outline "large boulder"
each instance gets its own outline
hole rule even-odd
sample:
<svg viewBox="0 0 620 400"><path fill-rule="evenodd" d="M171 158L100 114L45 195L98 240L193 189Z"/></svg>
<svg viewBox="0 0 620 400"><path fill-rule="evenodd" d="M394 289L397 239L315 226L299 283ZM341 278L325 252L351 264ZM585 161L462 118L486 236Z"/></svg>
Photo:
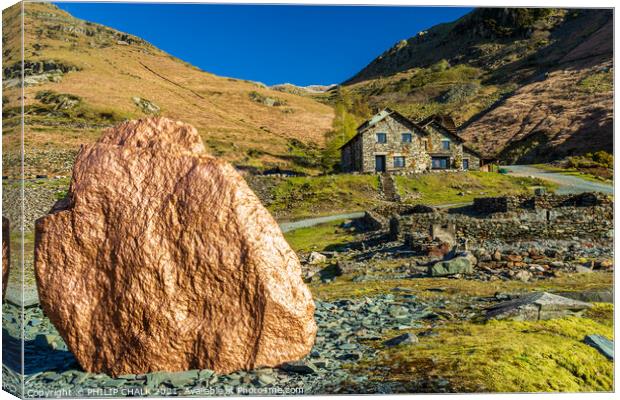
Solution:
<svg viewBox="0 0 620 400"><path fill-rule="evenodd" d="M9 275L10 265L10 237L9 220L3 216L2 219L2 296L3 300L5 299Z"/></svg>
<svg viewBox="0 0 620 400"><path fill-rule="evenodd" d="M96 143L82 147L76 159L68 196L36 223L35 270L41 305L85 371L107 373L114 376L160 370L173 371L208 368L223 373L263 366L274 366L303 357L312 348L317 328L313 317L314 305L310 292L302 281L299 260L284 238L276 222L230 164L207 155L198 133L192 126L164 118L149 118L125 123L106 131Z"/></svg>
<svg viewBox="0 0 620 400"><path fill-rule="evenodd" d="M477 263L476 259L470 252L464 252L451 259L438 262L429 266L428 272L430 276L436 277L441 276L447 276L459 274L469 274L473 273L474 267Z"/></svg>

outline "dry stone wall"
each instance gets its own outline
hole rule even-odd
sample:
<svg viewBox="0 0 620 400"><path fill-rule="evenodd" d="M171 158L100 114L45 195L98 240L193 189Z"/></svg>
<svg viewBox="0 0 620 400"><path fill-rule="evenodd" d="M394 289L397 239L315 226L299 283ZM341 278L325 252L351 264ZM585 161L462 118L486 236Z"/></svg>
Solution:
<svg viewBox="0 0 620 400"><path fill-rule="evenodd" d="M576 196L559 196L549 195L533 198L529 197L478 199L472 208L477 212L466 211L449 213L441 212L404 215L399 216L399 232L392 234L401 238L408 234L427 232L430 226L436 224L454 224L457 238L473 242L496 239L509 241L546 238L551 239L570 239L574 237L587 238L595 240L611 240L613 236L613 205L610 200L601 195L588 193ZM597 201L596 205L586 205L593 201ZM481 213L481 208L491 212Z"/></svg>

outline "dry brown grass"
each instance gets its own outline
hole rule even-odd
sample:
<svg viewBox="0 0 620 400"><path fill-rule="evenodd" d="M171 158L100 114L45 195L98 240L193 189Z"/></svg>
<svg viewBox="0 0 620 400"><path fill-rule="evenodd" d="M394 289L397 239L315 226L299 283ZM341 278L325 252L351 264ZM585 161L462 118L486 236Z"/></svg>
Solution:
<svg viewBox="0 0 620 400"><path fill-rule="evenodd" d="M259 157L261 161L280 163L286 166L289 162L286 158L288 140L294 138L306 142L323 143L323 134L332 127L333 112L331 108L308 98L271 90L250 82L216 76L200 70L169 55L142 41L124 45L111 40L108 47L91 46L97 39L84 34L61 31L57 34L51 28L58 25L65 29L71 26L86 29L96 29L96 24L88 25L51 5L39 3L26 3L25 30L25 59L30 60L53 60L77 66L82 70L65 74L59 83L50 82L26 88L26 105L36 104L35 96L38 91L48 90L80 96L87 107L100 111L112 111L124 118L139 118L146 115L131 100L135 96L144 98L160 106L162 115L192 123L199 131L211 151L231 161L247 162L246 153L248 149L258 149L272 154ZM43 120L46 129L33 125L26 127L26 146L33 151L42 148L78 149L79 145L96 139L99 129L78 129L70 134L66 127L51 128ZM287 106L271 107L252 101L248 94L252 91L285 100ZM6 65L19 61L19 55L13 53L4 60ZM3 13L3 19L15 18L15 10ZM16 98L8 98L10 104L18 104ZM108 28L99 28L110 34L116 32ZM11 26L11 32L18 33L18 27ZM34 48L35 44L43 47L38 50Z"/></svg>

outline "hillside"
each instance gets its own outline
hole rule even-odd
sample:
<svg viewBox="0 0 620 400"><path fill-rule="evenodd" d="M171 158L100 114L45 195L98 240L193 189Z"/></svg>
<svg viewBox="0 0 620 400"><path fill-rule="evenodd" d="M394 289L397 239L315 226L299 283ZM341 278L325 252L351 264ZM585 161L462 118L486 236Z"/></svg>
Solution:
<svg viewBox="0 0 620 400"><path fill-rule="evenodd" d="M323 145L325 132L331 129L333 117L332 108L308 98L270 89L256 83L218 76L205 72L162 51L141 39L101 25L80 20L50 4L25 2L24 24L25 92L26 126L25 135L27 174L68 174L74 156L80 145L95 140L103 129L124 120L159 114L191 123L197 128L211 153L223 157L241 168L260 169L277 167L312 172L315 166L299 154ZM18 147L19 104L17 88L20 84L19 7L13 6L3 12L5 50L3 60L5 145L9 151ZM16 152L12 152L10 163L14 164Z"/></svg>
<svg viewBox="0 0 620 400"><path fill-rule="evenodd" d="M433 27L395 45L342 85L339 94L333 93L330 101L338 103L345 97L349 104L369 104L368 109L390 107L414 119L420 119L435 113L449 114L461 127L460 134L473 146L489 157L499 156L506 162L539 162L599 150L612 151L612 109L613 99L612 76L612 10L510 9L477 9L454 22ZM353 114L362 115L369 111L348 107Z"/></svg>

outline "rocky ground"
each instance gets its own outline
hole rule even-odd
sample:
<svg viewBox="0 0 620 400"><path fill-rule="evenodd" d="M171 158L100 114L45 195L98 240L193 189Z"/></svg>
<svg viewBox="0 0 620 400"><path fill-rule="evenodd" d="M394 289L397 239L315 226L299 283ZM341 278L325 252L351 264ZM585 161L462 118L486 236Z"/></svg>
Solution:
<svg viewBox="0 0 620 400"><path fill-rule="evenodd" d="M475 323L484 326L484 309L527 292L541 290L565 294L582 300L598 302L610 301L613 273L611 263L606 260L612 249L597 245L585 245L580 240L503 243L489 242L475 251L481 263L473 274L436 278L426 276L430 257L418 257L403 249L403 243L383 241L380 233L358 233L350 249L318 255L302 254L306 278L314 292L316 307L315 317L319 328L314 350L304 359L275 369L269 368L223 375L207 370L197 370L175 373L160 372L117 377L83 372L50 322L38 307L27 308L25 316L25 395L29 397L69 396L198 395L361 393L393 393L417 391L448 392L458 390L454 383L440 374L432 377L413 373L405 385L401 379L392 379L392 364L386 366L383 360L397 348L414 348L439 335L454 324ZM6 388L19 388L19 308L5 302L3 306L3 335L5 354L3 373ZM595 354L596 362L614 365L602 356ZM519 271L529 271L526 279Z"/></svg>
<svg viewBox="0 0 620 400"><path fill-rule="evenodd" d="M351 374L345 366L376 355L377 351L372 344L380 342L386 333L423 327L440 317L432 311L433 307L442 307L442 302L429 303L417 300L411 289L395 289L389 293L368 297L323 301L317 300L315 316L319 327L316 343L311 353L302 361L285 365L279 369L261 369L224 375L220 375L208 370L196 370L178 373L154 373L113 378L102 374L89 374L82 371L50 322L38 307L26 309L25 318L25 365L26 397L46 397L60 393L71 395L101 395L105 393L115 393L129 395L132 389L141 395L274 394L340 393L368 381L368 376L361 374ZM19 346L19 308L5 302L3 309L4 349L11 350ZM3 369L5 384L19 386L19 377L15 372L19 367L19 352L12 351L5 358ZM378 386L374 391L391 392L389 385L384 388Z"/></svg>
<svg viewBox="0 0 620 400"><path fill-rule="evenodd" d="M87 373L80 368L53 326L38 306L26 308L24 318L24 363L25 397L190 395L382 393L478 391L553 391L612 390L613 362L583 342L586 335L600 335L612 340L613 254L611 239L607 237L597 239L573 237L560 240L544 238L537 240L506 242L498 239L470 243L470 250L476 261L472 272L441 277L429 277L429 267L437 261L437 257L416 255L401 240L390 240L385 231L368 232L356 220L343 223L353 239L336 251L301 253L304 277L312 290L316 306L317 338L312 352L303 360L276 368L267 368L221 375L208 370L195 370L176 373L161 372L116 377ZM533 369L539 375L558 376L558 380L531 386L518 382L506 387L472 377L449 363L463 361L464 357L448 345L451 340L483 340L473 348L494 353L500 337L497 328L526 335L523 340L533 343L524 353L535 360L535 366L503 372L519 376ZM584 315L572 315L552 320L553 328L536 321L524 328L509 322L486 322L485 309L530 292L550 292L593 304L593 310ZM20 308L6 301L3 305L3 379L6 390L20 394ZM66 181L50 179L26 185L32 215L26 218L26 225L31 227L37 215L43 215L66 189ZM562 357L562 344L578 354L577 361L560 358L549 370L541 370L544 339L560 343L550 358ZM493 357L476 359L480 372L487 368L502 370L504 364L494 365ZM576 362L600 378L566 372L572 368L570 362ZM416 370L410 363L434 366ZM542 336L531 337L530 332L540 332ZM510 342L521 340L508 335ZM496 350L500 355L508 349ZM466 386L463 381L477 383Z"/></svg>

